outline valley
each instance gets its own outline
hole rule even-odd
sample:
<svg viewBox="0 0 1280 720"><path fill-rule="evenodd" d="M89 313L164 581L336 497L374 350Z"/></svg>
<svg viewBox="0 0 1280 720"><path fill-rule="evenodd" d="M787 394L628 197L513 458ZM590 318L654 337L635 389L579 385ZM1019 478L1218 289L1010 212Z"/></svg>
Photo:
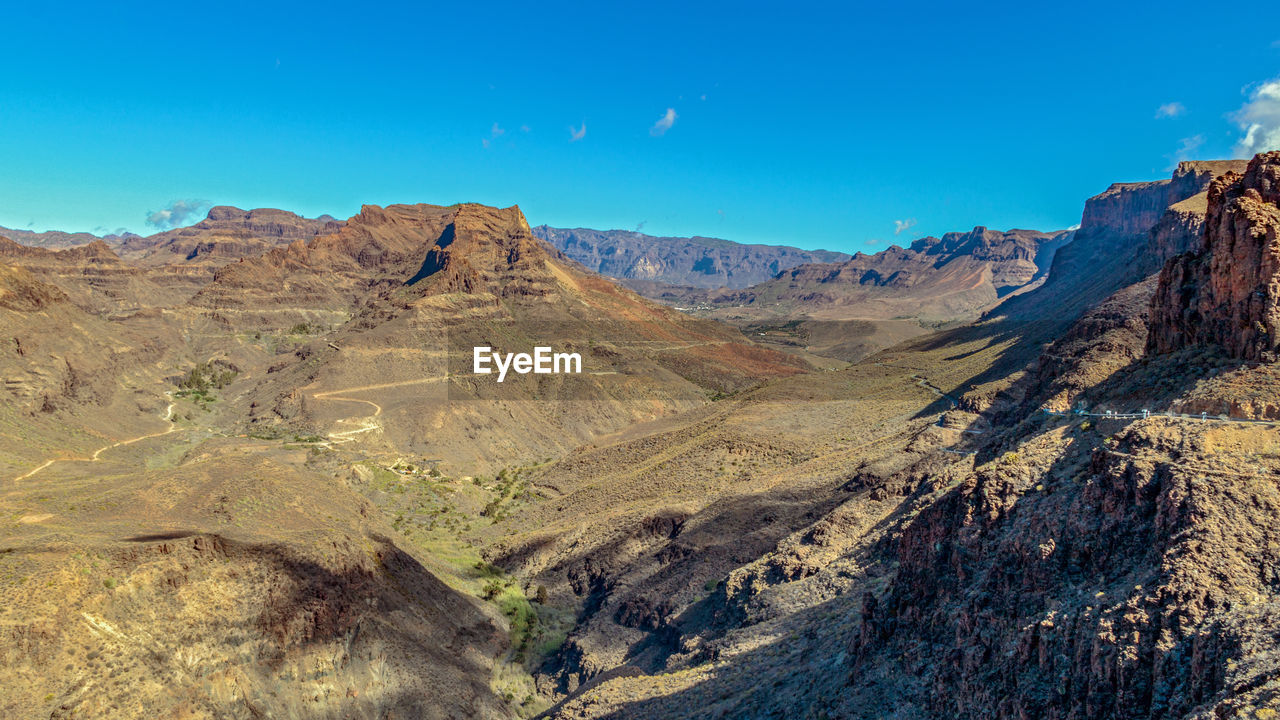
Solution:
<svg viewBox="0 0 1280 720"><path fill-rule="evenodd" d="M348 221L218 207L189 229L56 249L62 237L0 244L3 400L0 410L0 649L5 717L366 718L987 717L1253 717L1280 702L1277 646L1280 372L1276 365L1276 152L1249 162L1182 164L1168 180L1114 187L1088 201L1075 233L973 230L873 255L796 265L729 295L701 288L705 311L678 312L589 271L537 237L520 210L471 204L366 206ZM547 347L579 356L582 373L475 373L477 347L508 353Z"/></svg>

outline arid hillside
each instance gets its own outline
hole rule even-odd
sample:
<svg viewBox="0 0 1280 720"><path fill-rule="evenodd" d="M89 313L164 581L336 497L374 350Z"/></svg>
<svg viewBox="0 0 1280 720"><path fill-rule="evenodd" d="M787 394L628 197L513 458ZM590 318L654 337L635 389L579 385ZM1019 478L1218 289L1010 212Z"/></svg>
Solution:
<svg viewBox="0 0 1280 720"><path fill-rule="evenodd" d="M217 235L229 252L137 254L98 243L59 251L0 242L0 372L5 380L0 427L0 714L6 717L436 718L1259 718L1280 707L1280 531L1280 372L1275 363L1279 152L1242 164L1183 164L1168 181L1114 187L1087 202L1076 237L976 231L841 265L839 286L860 272L883 298L940 297L974 279L993 306L973 321L901 332L892 348L817 315L741 330L648 300L586 269L535 237L518 207L373 205L341 224L219 209L195 235L176 231L173 247ZM475 374L475 346L522 353L542 345L581 356L580 374ZM863 358L853 364L802 360L815 338ZM238 245L236 225L265 239Z"/></svg>
<svg viewBox="0 0 1280 720"><path fill-rule="evenodd" d="M680 314L584 272L532 237L520 211L467 205L372 207L326 233L210 269L208 258L174 253L162 263L117 254L101 242L55 252L4 241L0 313L11 341L0 359L6 398L0 413L3 527L0 586L5 598L4 716L223 717L515 717L546 707L526 668L527 619L537 615L522 590L482 557L466 535L518 500L507 468L536 465L632 424L707 406L718 396L809 369L794 356L755 346L731 328ZM471 348L482 343L514 351L545 344L583 354L583 373L566 377L517 376L502 384L470 373Z"/></svg>
<svg viewBox="0 0 1280 720"><path fill-rule="evenodd" d="M579 562L604 602L598 610L584 589L589 615L640 629L619 647L601 643L589 624L547 671L552 679L577 669L579 688L550 713L560 718L641 718L698 717L1266 718L1280 707L1276 613L1278 592L1275 524L1280 457L1280 374L1273 361L1246 358L1258 346L1217 330L1245 311L1265 319L1273 307L1265 292L1246 304L1213 303L1215 316L1177 310L1218 290L1275 281L1275 269L1264 254L1275 239L1274 202L1264 199L1280 155L1256 158L1243 175L1227 174L1210 189L1202 251L1172 259L1159 277L1147 277L1091 307L1046 348L1035 341L1050 325L1019 313L895 348L845 372L902 369L938 395L914 416L927 421L922 430L902 425L897 436L911 444L882 460L869 458L851 466L839 494L814 488L794 511L813 515L756 559L708 582L691 606L668 588L640 603L624 600L646 583L675 578L661 567L633 576L606 559L637 543L617 544ZM678 523L626 566L631 573L672 556L685 530ZM1037 293L1097 289L1083 277ZM616 660L597 670L590 663L611 653ZM1128 258L1131 248L1117 247L1112 259ZM1240 263L1208 261L1229 253Z"/></svg>

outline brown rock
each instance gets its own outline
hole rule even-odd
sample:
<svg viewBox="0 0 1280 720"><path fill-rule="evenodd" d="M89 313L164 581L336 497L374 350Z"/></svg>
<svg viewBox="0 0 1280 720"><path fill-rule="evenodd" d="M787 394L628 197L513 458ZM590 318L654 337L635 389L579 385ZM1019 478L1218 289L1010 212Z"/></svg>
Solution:
<svg viewBox="0 0 1280 720"><path fill-rule="evenodd" d="M1234 357L1250 360L1274 361L1280 341L1280 207L1280 151L1257 155L1243 174L1230 173L1215 181L1209 190L1206 226L1201 250L1176 257L1165 266L1152 305L1152 320L1147 350L1162 354L1193 345L1219 345Z"/></svg>

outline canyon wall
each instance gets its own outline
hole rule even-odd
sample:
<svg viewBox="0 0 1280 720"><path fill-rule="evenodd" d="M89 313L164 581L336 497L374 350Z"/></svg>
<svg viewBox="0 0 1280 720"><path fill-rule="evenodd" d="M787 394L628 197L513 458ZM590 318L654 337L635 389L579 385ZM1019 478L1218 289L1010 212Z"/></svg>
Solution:
<svg viewBox="0 0 1280 720"><path fill-rule="evenodd" d="M1152 305L1148 352L1165 353L1193 345L1219 345L1233 357L1258 361L1275 361L1280 337L1280 206L1280 151L1255 156L1243 174L1230 173L1215 181L1209 189L1206 220L1202 246L1198 251L1177 256L1164 267Z"/></svg>

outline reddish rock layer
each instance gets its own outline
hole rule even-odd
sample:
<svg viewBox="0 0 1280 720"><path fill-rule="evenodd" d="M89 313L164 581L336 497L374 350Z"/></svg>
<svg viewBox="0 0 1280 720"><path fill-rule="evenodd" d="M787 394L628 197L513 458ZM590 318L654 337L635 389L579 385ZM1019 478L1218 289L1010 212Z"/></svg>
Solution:
<svg viewBox="0 0 1280 720"><path fill-rule="evenodd" d="M1202 247L1198 252L1177 256L1164 267L1152 306L1152 321L1147 350L1163 354L1193 345L1220 345L1233 357L1251 360L1274 361L1280 342L1280 206L1280 151L1257 155L1243 174L1230 173L1215 181L1209 190L1207 218Z"/></svg>

